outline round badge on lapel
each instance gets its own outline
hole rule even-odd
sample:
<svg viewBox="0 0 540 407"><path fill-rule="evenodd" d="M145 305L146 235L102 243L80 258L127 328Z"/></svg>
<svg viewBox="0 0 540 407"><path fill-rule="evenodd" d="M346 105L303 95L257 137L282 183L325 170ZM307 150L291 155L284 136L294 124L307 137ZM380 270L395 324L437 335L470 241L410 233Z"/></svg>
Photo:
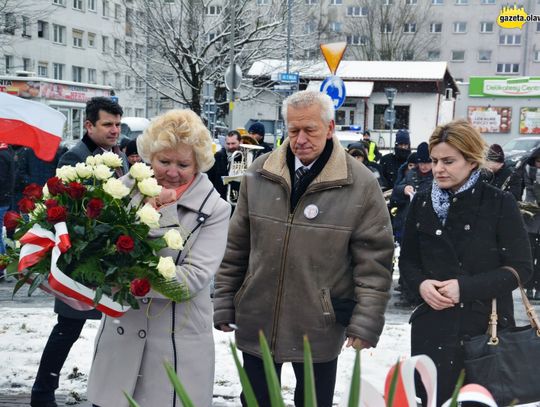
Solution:
<svg viewBox="0 0 540 407"><path fill-rule="evenodd" d="M319 214L319 210L317 206L313 204L309 204L311 205L306 206L304 210L304 216L308 219L313 219Z"/></svg>

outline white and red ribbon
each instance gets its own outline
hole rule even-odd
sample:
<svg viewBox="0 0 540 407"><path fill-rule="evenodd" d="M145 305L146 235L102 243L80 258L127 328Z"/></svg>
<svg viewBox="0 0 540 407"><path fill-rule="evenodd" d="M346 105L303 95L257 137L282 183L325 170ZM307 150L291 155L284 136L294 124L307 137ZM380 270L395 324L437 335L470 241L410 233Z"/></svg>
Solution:
<svg viewBox="0 0 540 407"><path fill-rule="evenodd" d="M18 269L21 274L25 269L41 261L48 251L52 250L50 273L47 282L41 283L40 288L56 297L74 309L81 311L87 311L95 308L112 317L120 317L131 308L113 301L110 297L103 295L98 304L94 304L95 291L72 279L57 267L57 262L61 254L65 253L71 247L71 243L65 222L60 222L54 225L56 233L55 234L43 228L39 224L35 224L20 240L22 246L20 252Z"/></svg>

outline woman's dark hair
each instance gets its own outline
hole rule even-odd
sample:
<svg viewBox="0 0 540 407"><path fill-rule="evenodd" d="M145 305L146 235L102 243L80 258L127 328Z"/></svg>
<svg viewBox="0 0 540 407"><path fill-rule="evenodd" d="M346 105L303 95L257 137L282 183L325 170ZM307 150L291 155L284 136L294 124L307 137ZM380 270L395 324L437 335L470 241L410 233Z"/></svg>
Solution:
<svg viewBox="0 0 540 407"><path fill-rule="evenodd" d="M115 102L108 97L93 97L87 102L85 112L86 120L90 121L94 126L99 119L99 111L102 110L110 114L123 116L123 110L121 106L116 102Z"/></svg>

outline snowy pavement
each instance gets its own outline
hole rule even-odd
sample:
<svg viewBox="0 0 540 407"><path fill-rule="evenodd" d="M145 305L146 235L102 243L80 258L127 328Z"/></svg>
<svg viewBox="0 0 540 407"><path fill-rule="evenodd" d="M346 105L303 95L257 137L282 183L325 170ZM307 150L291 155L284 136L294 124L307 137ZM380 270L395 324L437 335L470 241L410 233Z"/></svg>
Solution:
<svg viewBox="0 0 540 407"><path fill-rule="evenodd" d="M0 324L0 395L29 394L42 351L51 329L57 320L52 310L53 299L41 293L29 299L22 295L17 295L14 301L9 298L13 284L0 283L0 302L2 318ZM376 387L382 390L387 370L396 360L409 355L409 331L408 319L410 312L397 309L392 304L398 299L394 293L386 317L386 325L377 348L362 351L361 357L362 375ZM80 398L85 399L86 383L90 367L94 337L100 321L88 321L79 340L75 344L65 364L61 374L59 393L68 395L68 400ZM229 347L229 341L233 338L232 334L214 331L216 347L216 368L214 392L214 406L240 406L238 395L241 389ZM335 403L339 403L340 397L349 385L354 359L354 350L344 349L339 359L338 368ZM283 392L288 405L293 405L294 375L290 366L286 363L283 369ZM516 303L516 312L520 315L518 324L525 324L522 308Z"/></svg>

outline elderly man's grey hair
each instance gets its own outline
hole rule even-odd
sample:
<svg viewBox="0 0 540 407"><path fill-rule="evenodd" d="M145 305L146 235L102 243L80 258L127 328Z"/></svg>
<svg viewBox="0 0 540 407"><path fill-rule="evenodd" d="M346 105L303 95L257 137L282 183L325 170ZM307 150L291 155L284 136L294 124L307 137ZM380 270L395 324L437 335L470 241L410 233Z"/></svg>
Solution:
<svg viewBox="0 0 540 407"><path fill-rule="evenodd" d="M286 123L287 121L288 107L299 108L306 108L316 104L320 106L322 120L327 123L334 119L335 110L334 109L334 105L332 99L327 95L318 91L304 90L295 93L285 99L282 106L282 115Z"/></svg>

